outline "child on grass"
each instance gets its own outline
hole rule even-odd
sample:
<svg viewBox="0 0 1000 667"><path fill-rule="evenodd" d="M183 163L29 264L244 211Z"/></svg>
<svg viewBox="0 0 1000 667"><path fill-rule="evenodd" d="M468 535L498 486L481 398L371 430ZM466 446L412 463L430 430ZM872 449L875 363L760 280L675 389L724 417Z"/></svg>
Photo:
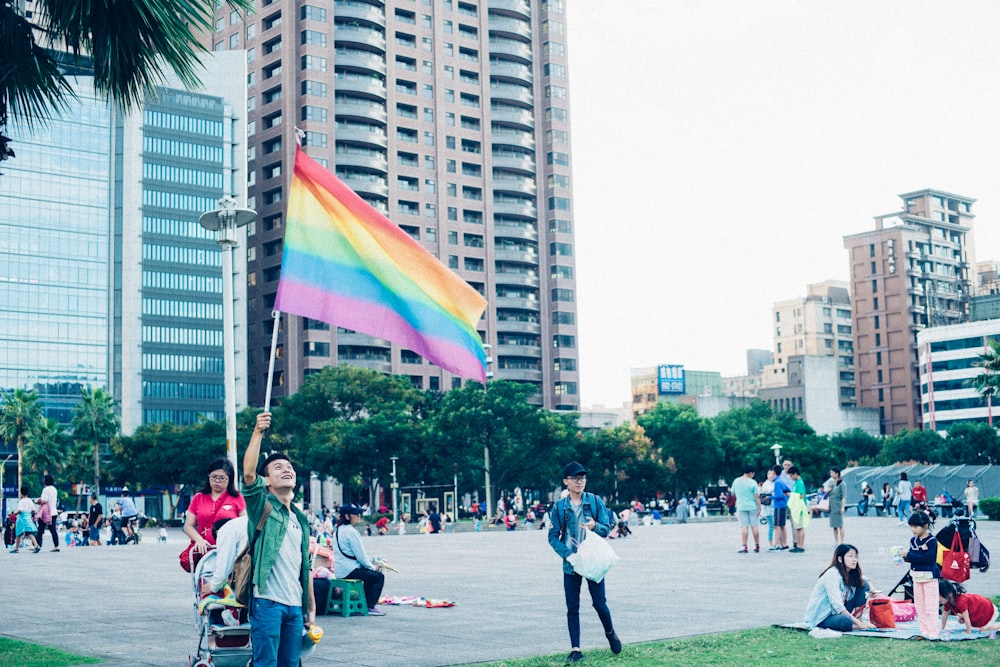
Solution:
<svg viewBox="0 0 1000 667"><path fill-rule="evenodd" d="M967 632L971 633L975 629L988 632L1000 630L1000 625L997 621L999 612L994 604L990 600L983 596L966 592L963 586L954 582L942 579L939 583L940 602L943 606L941 629L945 628L949 615L953 613L964 623Z"/></svg>

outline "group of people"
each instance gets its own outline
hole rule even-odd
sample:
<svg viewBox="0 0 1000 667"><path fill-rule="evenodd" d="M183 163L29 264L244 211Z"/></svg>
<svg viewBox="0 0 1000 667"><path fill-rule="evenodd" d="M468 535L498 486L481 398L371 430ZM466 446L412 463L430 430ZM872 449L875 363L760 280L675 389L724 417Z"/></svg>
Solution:
<svg viewBox="0 0 1000 667"><path fill-rule="evenodd" d="M737 553L745 554L750 552L748 538L752 535L754 542L753 553L761 552L761 539L759 525L767 524L768 530L768 552L787 551L801 554L805 549L805 529L808 525L810 515L806 503L806 488L799 469L786 459L781 466L776 465L767 469L764 479L759 483L754 480L756 469L753 465L744 466L742 475L734 480L729 489L729 495L733 500L733 507L740 529L741 545ZM842 502L838 521L831 516L831 524L843 533ZM831 474L839 477L840 469L832 467Z"/></svg>
<svg viewBox="0 0 1000 667"><path fill-rule="evenodd" d="M956 615L969 634L975 630L990 631L1000 630L997 608L987 597L967 592L960 584L941 578L937 559L938 543L931 531L931 521L925 512L914 512L907 521L912 534L904 560L909 563L913 589L913 600L921 633L927 639L938 639L941 630L945 629L950 615ZM804 620L808 626L843 632L872 629L874 625L863 617L865 606L876 591L862 573L857 546L843 543L836 546L831 562L821 574L812 592Z"/></svg>

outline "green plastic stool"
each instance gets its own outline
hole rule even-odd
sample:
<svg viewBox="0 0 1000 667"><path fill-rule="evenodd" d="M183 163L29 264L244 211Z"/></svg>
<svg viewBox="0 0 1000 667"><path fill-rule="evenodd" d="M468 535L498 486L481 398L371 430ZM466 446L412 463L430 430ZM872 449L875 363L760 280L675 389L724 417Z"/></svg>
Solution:
<svg viewBox="0 0 1000 667"><path fill-rule="evenodd" d="M347 617L354 615L368 616L368 610L364 590L363 582L359 580L343 579L331 579L328 598L326 605L326 613L330 615L337 614ZM341 595L337 597L336 590L341 590Z"/></svg>

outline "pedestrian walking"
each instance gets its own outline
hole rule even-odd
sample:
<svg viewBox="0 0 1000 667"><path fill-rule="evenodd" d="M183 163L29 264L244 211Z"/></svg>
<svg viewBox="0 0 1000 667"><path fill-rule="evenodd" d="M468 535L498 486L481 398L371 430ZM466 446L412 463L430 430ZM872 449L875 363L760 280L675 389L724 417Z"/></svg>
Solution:
<svg viewBox="0 0 1000 667"><path fill-rule="evenodd" d="M548 541L553 549L563 560L563 581L571 648L565 664L570 664L583 660L584 656L581 650L579 608L583 577L576 573L573 566L577 558L577 545L585 539L606 538L611 530L608 512L602 500L592 493L585 493L586 479L586 468L575 460L564 466L562 481L569 493L555 504L550 512L552 525L548 533ZM614 629L611 614L606 601L605 581L595 582L588 579L587 583L593 606L600 620L612 652L617 655L622 649L622 644ZM593 531L588 536L587 530Z"/></svg>
<svg viewBox="0 0 1000 667"><path fill-rule="evenodd" d="M45 485L40 496L36 501L39 507L37 518L38 530L36 535L38 546L42 548L46 529L50 532L53 545L52 552L60 552L57 529L58 505L58 495L54 478L51 474L45 473L43 479Z"/></svg>
<svg viewBox="0 0 1000 667"><path fill-rule="evenodd" d="M17 518L15 526L15 539L13 553L19 553L21 545L26 539L31 545L34 553L38 553L41 549L35 537L37 527L33 519L35 504L29 496L30 491L29 486L25 485L20 488L20 497L17 506Z"/></svg>
<svg viewBox="0 0 1000 667"><path fill-rule="evenodd" d="M905 525L910 515L910 507L912 499L912 488L911 484L908 480L908 476L906 472L901 472L899 476L899 481L896 488L898 500L898 507L897 509L899 521L899 525Z"/></svg>

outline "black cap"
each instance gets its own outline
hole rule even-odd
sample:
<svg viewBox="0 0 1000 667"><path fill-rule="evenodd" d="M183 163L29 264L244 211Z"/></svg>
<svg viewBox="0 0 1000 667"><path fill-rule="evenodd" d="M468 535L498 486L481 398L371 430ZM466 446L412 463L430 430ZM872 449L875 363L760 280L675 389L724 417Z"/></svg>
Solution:
<svg viewBox="0 0 1000 667"><path fill-rule="evenodd" d="M569 463L564 467L563 474L563 478L586 474L586 470L583 465L578 462L574 461Z"/></svg>
<svg viewBox="0 0 1000 667"><path fill-rule="evenodd" d="M339 514L342 516L350 515L351 514L359 516L363 514L362 508L354 504L349 503L344 505L340 507Z"/></svg>

